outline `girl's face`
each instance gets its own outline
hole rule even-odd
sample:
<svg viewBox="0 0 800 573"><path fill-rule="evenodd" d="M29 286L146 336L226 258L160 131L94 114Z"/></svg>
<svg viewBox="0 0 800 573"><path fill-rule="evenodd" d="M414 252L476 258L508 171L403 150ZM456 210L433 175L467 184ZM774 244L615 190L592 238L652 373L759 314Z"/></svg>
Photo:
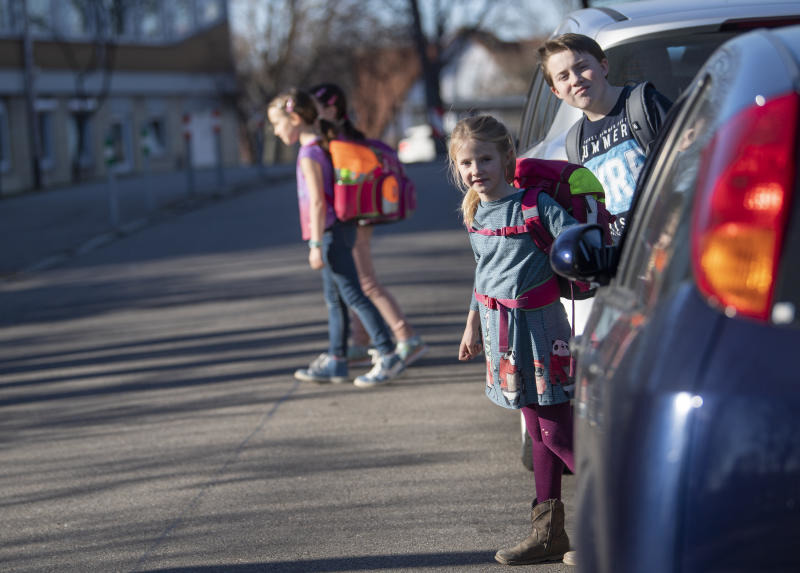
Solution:
<svg viewBox="0 0 800 573"><path fill-rule="evenodd" d="M300 132L300 118L294 113L287 114L285 111L276 107L270 107L268 110L268 119L272 127L275 134L282 142L288 146L292 145L299 140Z"/></svg>
<svg viewBox="0 0 800 573"><path fill-rule="evenodd" d="M502 198L510 194L513 190L506 180L506 168L511 158L502 154L495 143L469 139L458 150L455 155L455 160L460 178L464 185L476 191L483 201L490 201Z"/></svg>

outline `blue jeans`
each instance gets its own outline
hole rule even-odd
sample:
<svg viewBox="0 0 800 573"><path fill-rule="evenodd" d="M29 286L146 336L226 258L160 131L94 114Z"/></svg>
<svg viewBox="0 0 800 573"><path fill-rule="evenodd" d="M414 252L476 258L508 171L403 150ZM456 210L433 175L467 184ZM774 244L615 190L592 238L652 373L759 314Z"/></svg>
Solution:
<svg viewBox="0 0 800 573"><path fill-rule="evenodd" d="M348 307L352 309L361 321L377 350L382 354L394 352L394 347L389 329L377 309L361 289L352 251L356 236L356 224L352 222L342 222L336 221L323 235L322 257L325 264L322 270L324 296L328 307L329 339L329 354L339 357L347 357L347 340L349 332L349 318Z"/></svg>

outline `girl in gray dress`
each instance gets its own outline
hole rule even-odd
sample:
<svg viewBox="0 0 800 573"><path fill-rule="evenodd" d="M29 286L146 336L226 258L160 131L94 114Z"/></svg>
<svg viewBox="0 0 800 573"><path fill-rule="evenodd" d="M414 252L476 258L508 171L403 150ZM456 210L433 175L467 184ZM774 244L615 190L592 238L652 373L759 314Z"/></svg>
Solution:
<svg viewBox="0 0 800 573"><path fill-rule="evenodd" d="M451 175L464 193L461 209L477 264L472 298L466 326L459 348L459 360L471 360L483 351L486 359L485 393L495 403L505 408L521 409L533 444L533 468L537 496L532 503L532 533L514 548L497 551L495 559L503 564L515 565L560 560L570 545L564 526L564 509L561 500L561 476L565 465L574 471L571 408L567 391L569 380L569 343L571 331L548 255L538 248L524 228L525 220L522 203L524 192L511 185L516 159L513 138L503 124L488 115L462 119L452 132L449 147ZM541 223L554 237L576 221L546 193L539 193L536 204Z"/></svg>

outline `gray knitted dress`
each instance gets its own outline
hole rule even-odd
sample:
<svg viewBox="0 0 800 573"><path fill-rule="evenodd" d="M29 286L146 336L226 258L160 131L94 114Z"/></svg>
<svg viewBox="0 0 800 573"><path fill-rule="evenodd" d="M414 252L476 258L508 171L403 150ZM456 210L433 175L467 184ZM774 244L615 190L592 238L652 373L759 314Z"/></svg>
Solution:
<svg viewBox="0 0 800 573"><path fill-rule="evenodd" d="M495 403L506 408L516 409L530 404L553 405L568 401L573 382L569 377L569 343L571 331L565 310L558 297L551 303L536 309L511 308L507 310L508 350L500 351L500 309L491 309L477 300L474 293L500 299L515 299L533 287L544 283L553 277L548 256L536 246L530 236L526 233L503 236L487 236L472 232L469 236L477 264L471 309L479 312L487 364L486 395ZM521 202L524 190L496 201L481 202L475 214L473 229L496 229L524 224ZM565 228L578 223L546 193L539 193L537 204L542 225L555 237Z"/></svg>

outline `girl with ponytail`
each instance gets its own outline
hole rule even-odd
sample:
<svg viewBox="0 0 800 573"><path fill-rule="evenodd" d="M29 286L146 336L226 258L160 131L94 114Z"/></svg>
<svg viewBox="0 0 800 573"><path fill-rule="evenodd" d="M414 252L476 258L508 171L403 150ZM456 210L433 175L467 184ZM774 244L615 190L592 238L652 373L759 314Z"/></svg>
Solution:
<svg viewBox="0 0 800 573"><path fill-rule="evenodd" d="M350 308L359 316L377 350L373 362L373 367L367 374L357 377L354 382L358 387L372 387L387 383L404 369L404 363L395 351L389 330L376 308L361 289L352 255L352 249L356 233L356 225L352 222L342 222L337 219L333 207L333 169L329 155L323 147L323 141L316 129L317 111L315 100L307 93L296 89L292 89L275 97L268 105L267 116L276 136L289 147L299 143L296 174L302 236L309 246L309 264L312 269L321 270L324 294L328 310L329 351L322 354L306 368L295 371L295 378L319 383L332 382L343 382L348 378L347 345Z"/></svg>
<svg viewBox="0 0 800 573"><path fill-rule="evenodd" d="M565 465L574 471L571 399L564 389L569 383L569 343L571 331L565 310L560 301L558 285L545 252L538 248L525 229L525 212L537 209L542 224L554 237L576 221L547 193L539 193L534 206L522 202L525 192L512 186L516 160L513 139L504 125L489 115L461 119L452 132L449 145L450 173L464 194L461 210L477 265L472 299L466 325L459 348L458 360L471 360L483 351L486 361L485 394L495 403L506 408L521 410L533 443L533 468L536 496L533 502L532 533L515 547L498 551L494 557L500 564L517 565L559 560L569 549L569 540L564 529L564 507L561 501L561 476Z"/></svg>
<svg viewBox="0 0 800 573"><path fill-rule="evenodd" d="M353 254L361 287L378 309L381 315L391 329L397 342L396 351L408 366L426 353L429 348L414 331L398 302L386 287L378 280L373 264L371 250L371 240L375 225L367 224L359 224ZM348 140L365 140L365 135L354 126L348 115L347 101L343 90L335 84L325 83L312 87L310 91L317 102L320 116L320 130L331 139L338 138ZM368 347L369 341L367 333L358 317L354 315L352 323L352 343L348 348L348 357L350 365L359 365L369 361Z"/></svg>

